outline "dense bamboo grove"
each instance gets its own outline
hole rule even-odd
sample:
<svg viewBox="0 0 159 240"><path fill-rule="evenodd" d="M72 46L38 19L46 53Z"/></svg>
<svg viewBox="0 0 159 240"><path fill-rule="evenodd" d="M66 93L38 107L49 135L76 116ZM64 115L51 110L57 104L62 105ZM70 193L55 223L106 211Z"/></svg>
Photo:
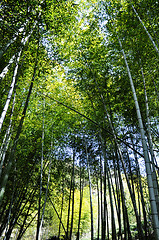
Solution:
<svg viewBox="0 0 159 240"><path fill-rule="evenodd" d="M122 240L159 240L159 188L158 184L159 136L158 114L159 110L159 74L158 70L159 48L158 36L159 32L159 2L147 0L74 1L38 0L27 1L19 0L2 0L0 4L0 143L0 239L33 239L40 240L45 239Z"/></svg>

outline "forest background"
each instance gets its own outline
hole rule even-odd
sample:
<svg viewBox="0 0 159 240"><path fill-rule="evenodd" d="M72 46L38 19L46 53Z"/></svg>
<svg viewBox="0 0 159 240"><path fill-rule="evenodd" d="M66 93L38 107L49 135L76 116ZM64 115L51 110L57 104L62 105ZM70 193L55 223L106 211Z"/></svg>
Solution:
<svg viewBox="0 0 159 240"><path fill-rule="evenodd" d="M158 162L159 127L158 123L159 77L158 67L159 49L158 35L159 31L159 2L154 0L112 0L108 1L84 0L75 1L53 0L2 0L0 6L0 118L0 239L75 239L130 240L137 239L142 240L159 239L159 199L158 176L159 171Z"/></svg>

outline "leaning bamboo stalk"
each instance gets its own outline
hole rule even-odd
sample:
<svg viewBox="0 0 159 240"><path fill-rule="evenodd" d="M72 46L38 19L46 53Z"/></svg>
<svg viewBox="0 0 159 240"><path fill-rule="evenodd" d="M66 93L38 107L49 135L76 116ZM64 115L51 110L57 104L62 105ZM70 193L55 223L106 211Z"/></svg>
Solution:
<svg viewBox="0 0 159 240"><path fill-rule="evenodd" d="M0 132L7 112L9 105L12 95L16 82L18 70L20 58L22 51L21 49L20 52L18 54L16 64L13 75L12 82L10 86L10 88L7 98L6 102L1 115L0 120Z"/></svg>
<svg viewBox="0 0 159 240"><path fill-rule="evenodd" d="M32 78L29 89L27 97L25 103L21 118L17 131L13 144L13 146L10 153L9 158L8 165L7 165L5 174L3 179L1 183L0 196L0 205L4 196L5 188L8 180L9 174L11 168L15 153L17 145L22 128L24 120L26 113L28 107L29 101L31 94L36 74L38 61L39 46L38 44L37 53L34 69L34 70Z"/></svg>
<svg viewBox="0 0 159 240"><path fill-rule="evenodd" d="M131 5L133 10L134 11L136 15L143 27L147 34L155 49L159 56L159 50L156 45L153 39L152 38L152 37L148 31L145 25L141 19L139 15L133 5Z"/></svg>
<svg viewBox="0 0 159 240"><path fill-rule="evenodd" d="M8 42L3 48L2 46L2 50L0 52L0 59L1 59L3 55L10 46L11 44L15 42L20 33L24 32L25 28L28 23L28 20L27 20L24 25L24 26L19 28L18 30Z"/></svg>
<svg viewBox="0 0 159 240"><path fill-rule="evenodd" d="M4 162L6 154L9 144L11 136L12 120L12 118L14 110L15 102L15 98L16 94L14 94L14 98L13 101L11 114L10 119L9 125L5 135L3 141L0 152L0 176L1 178L2 170L2 169Z"/></svg>
<svg viewBox="0 0 159 240"><path fill-rule="evenodd" d="M152 164L152 177L154 188L155 195L157 207L158 212L159 214L159 196L158 185L156 173L155 164L157 165L153 148L153 144L152 139L150 124L149 109L148 98L146 89L146 85L145 78L142 66L141 65L141 70L143 81L144 87L145 103L146 111L147 127L147 135L150 151L151 160Z"/></svg>
<svg viewBox="0 0 159 240"><path fill-rule="evenodd" d="M146 166L147 178L149 192L151 208L151 212L153 220L155 234L156 234L157 239L159 239L159 222L157 208L154 190L152 176L151 167L148 152L145 136L144 129L143 125L142 118L139 105L133 81L129 67L125 53L120 40L118 36L118 38L119 44L121 48L121 51L123 55L127 70L129 78L132 91L135 104L138 121L139 125L142 143L144 155L145 165Z"/></svg>
<svg viewBox="0 0 159 240"><path fill-rule="evenodd" d="M15 53L10 59L7 65L2 71L0 75L0 82L3 80L7 73L10 67L15 60L17 53ZM22 46L19 51L20 53L22 50L23 46L25 46L33 32L36 26L37 22L37 20L34 24L33 28L32 29L28 35L23 37L21 41L21 44L20 45Z"/></svg>

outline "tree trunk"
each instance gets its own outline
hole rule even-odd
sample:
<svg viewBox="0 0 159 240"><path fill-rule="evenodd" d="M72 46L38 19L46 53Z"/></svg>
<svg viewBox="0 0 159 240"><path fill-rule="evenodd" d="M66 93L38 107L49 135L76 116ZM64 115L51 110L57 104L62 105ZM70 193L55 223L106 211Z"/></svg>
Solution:
<svg viewBox="0 0 159 240"><path fill-rule="evenodd" d="M147 147L144 130L142 119L138 102L135 89L129 67L127 61L125 53L122 47L122 45L120 40L118 37L118 39L125 62L127 69L128 74L133 95L138 119L140 131L142 143L144 154L144 158L146 167L147 177L148 186L150 199L151 208L151 212L153 221L155 234L156 236L156 240L159 239L159 221L158 216L157 207L154 190L152 176L151 167L148 152Z"/></svg>
<svg viewBox="0 0 159 240"><path fill-rule="evenodd" d="M13 35L12 39L10 39L8 43L3 47L2 48L0 51L0 59L1 59L3 55L9 47L11 44L15 42L20 33L24 32L25 28L28 23L28 20L27 20L23 27L20 27L17 32Z"/></svg>
<svg viewBox="0 0 159 240"><path fill-rule="evenodd" d="M82 171L81 160L80 163L80 200L79 211L78 226L77 236L76 240L79 240L80 234L80 226L81 218L82 208L83 196L84 182L84 178L82 181Z"/></svg>
<svg viewBox="0 0 159 240"><path fill-rule="evenodd" d="M0 204L1 204L4 194L6 185L8 180L9 174L12 164L14 157L15 152L16 150L17 144L22 128L23 124L27 109L30 97L32 90L35 77L37 69L38 57L39 46L38 45L36 61L35 62L34 71L30 86L26 101L24 107L22 114L22 115L18 128L14 141L13 146L11 150L11 152L9 156L9 161L7 166L6 169L5 175L1 183L0 196Z"/></svg>
<svg viewBox="0 0 159 240"><path fill-rule="evenodd" d="M15 60L16 58L16 54L14 54L9 61L10 62L6 65L8 66L5 66L5 67L1 73L0 76L0 84L2 80L3 80L7 73L10 67Z"/></svg>
<svg viewBox="0 0 159 240"><path fill-rule="evenodd" d="M145 239L147 239L147 232L148 228L147 223L147 219L145 207L145 202L143 193L143 189L141 179L141 177L139 165L137 155L135 151L133 151L135 161L136 165L136 172L139 183L140 191L141 199L142 209L144 220L144 225L145 235ZM133 148L135 148L134 143L132 137L130 137L132 144Z"/></svg>
<svg viewBox="0 0 159 240"><path fill-rule="evenodd" d="M104 172L105 177L104 182L105 185L104 190L105 188L104 192L105 198L104 202L106 203L107 202L106 199L106 179L107 177L108 185L109 194L110 202L111 212L111 216L112 232L112 240L116 240L116 228L115 223L114 208L113 204L112 193L110 181L110 177L108 171L109 171L108 169L108 165L106 155L105 145L103 144L103 140L101 134L100 136L101 140L101 144L103 153L104 161L104 170L105 174ZM105 217L106 219L106 215L105 213Z"/></svg>
<svg viewBox="0 0 159 240"><path fill-rule="evenodd" d="M63 211L64 195L64 186L63 185L65 184L62 184L62 201L61 206L60 219L62 219ZM61 222L60 220L59 227L58 237L60 240L61 228Z"/></svg>
<svg viewBox="0 0 159 240"><path fill-rule="evenodd" d="M74 200L75 186L75 178L74 174L75 162L75 151L73 148L73 164L72 179L72 191L73 189L72 198L72 213L71 220L70 235L70 240L72 238L73 224L74 210Z"/></svg>
<svg viewBox="0 0 159 240"><path fill-rule="evenodd" d="M12 121L13 111L14 113L15 99L16 94L15 92L12 106L12 109L10 119L9 125L5 135L3 141L0 152L0 177L1 179L2 169L4 162L6 154L9 144L11 136Z"/></svg>
<svg viewBox="0 0 159 240"><path fill-rule="evenodd" d="M20 227L20 229L16 240L20 240L22 238L25 224L28 216L29 214L29 212L32 206L32 202L36 192L36 188L33 192L33 193L30 197L32 198L30 199L29 197L29 200L31 200L27 210L27 214L26 212L23 222L23 223Z"/></svg>
<svg viewBox="0 0 159 240"><path fill-rule="evenodd" d="M116 192L115 190L114 193L115 196L115 191L117 196L117 201L116 205L118 206L117 209L118 222L119 226L119 230L118 235L120 237L118 238L122 240L122 227L121 212L121 203L120 188L119 181L117 173L117 168L113 157L113 162L114 174L115 180ZM126 238L124 239L126 240Z"/></svg>
<svg viewBox="0 0 159 240"><path fill-rule="evenodd" d="M93 211L92 196L92 186L90 172L90 168L88 155L87 146L85 142L86 155L87 165L88 176L89 178L89 183L90 197L90 204L91 218L91 240L93 240L94 236L94 232L93 219Z"/></svg>
<svg viewBox="0 0 159 240"><path fill-rule="evenodd" d="M22 46L19 51L19 52L14 54L9 61L9 62L5 68L3 70L0 75L0 84L1 82L4 78L6 75L8 71L10 66L11 66L14 61L16 57L17 54L18 56L20 52L20 56L22 51L22 50L24 46L25 46L29 39L35 27L37 22L36 22L33 27L33 28L29 34L30 35L26 35L28 36L22 38L21 42L21 46Z"/></svg>
<svg viewBox="0 0 159 240"><path fill-rule="evenodd" d="M45 100L44 98L43 109L43 116L42 131L42 145L41 158L41 162L40 177L40 181L39 185L40 187L39 192L39 196L38 211L37 227L36 238L36 240L40 240L40 236L41 226L43 220L41 216L40 217L41 213L41 206L42 192L42 188L43 174L43 170L44 154L44 137L45 131L44 127L45 115L44 113L45 109Z"/></svg>
<svg viewBox="0 0 159 240"><path fill-rule="evenodd" d="M102 159L100 154L100 188L101 202L101 235L102 239L105 239L105 230L106 226L104 224L104 218L103 203L103 174Z"/></svg>
<svg viewBox="0 0 159 240"><path fill-rule="evenodd" d="M44 216L46 204L48 195L48 193L50 178L51 164L51 159L50 161L49 166L49 171L48 175L47 186L45 196L44 204L42 214L40 225L39 236L40 239L41 237L42 227Z"/></svg>
<svg viewBox="0 0 159 240"><path fill-rule="evenodd" d="M67 223L67 227L66 238L69 239L69 231L70 219L70 215L71 201L72 191L72 187L73 175L71 175L70 190L69 201L68 208Z"/></svg>
<svg viewBox="0 0 159 240"><path fill-rule="evenodd" d="M61 218L60 217L55 207L55 206L49 196L49 199L58 217L60 221L64 231L66 235L66 240L68 240L67 233Z"/></svg>
<svg viewBox="0 0 159 240"><path fill-rule="evenodd" d="M159 56L159 50L156 45L152 38L152 37L148 31L146 27L141 19L139 15L135 9L133 5L131 5L133 10L134 11L136 15L143 27L147 34L155 49Z"/></svg>
<svg viewBox="0 0 159 240"><path fill-rule="evenodd" d="M99 240L100 234L100 199L99 188L98 179L98 175L97 177L97 189L98 203L98 225L97 236L97 240Z"/></svg>
<svg viewBox="0 0 159 240"><path fill-rule="evenodd" d="M122 165L126 179L126 180L130 194L131 199L132 201L135 214L136 218L138 231L140 239L142 239L144 238L143 234L142 227L140 219L137 208L135 198L133 194L129 179L127 174L125 165L122 153L119 145L117 141L117 138L111 117L108 112L103 95L102 94L100 91L97 81L96 81L94 77L94 80L98 88L99 93L102 101L103 103L104 109L106 113L107 118L112 132L116 147L117 147L118 154L119 154Z"/></svg>
<svg viewBox="0 0 159 240"><path fill-rule="evenodd" d="M156 201L158 214L159 212L159 193L158 188L159 190L158 183L156 173L155 164L157 165L153 148L152 136L151 135L151 130L150 126L151 126L150 122L149 113L149 109L147 93L146 88L145 78L142 66L141 65L141 70L143 81L144 86L145 102L146 111L147 125L147 134L148 140L150 151L152 167L152 177L154 189ZM140 62L141 64L141 61Z"/></svg>
<svg viewBox="0 0 159 240"><path fill-rule="evenodd" d="M9 105L12 95L16 82L17 79L18 67L22 50L18 53L18 54L16 62L16 64L13 75L12 81L8 95L6 102L1 115L0 122L0 133L1 131L2 125L4 121Z"/></svg>

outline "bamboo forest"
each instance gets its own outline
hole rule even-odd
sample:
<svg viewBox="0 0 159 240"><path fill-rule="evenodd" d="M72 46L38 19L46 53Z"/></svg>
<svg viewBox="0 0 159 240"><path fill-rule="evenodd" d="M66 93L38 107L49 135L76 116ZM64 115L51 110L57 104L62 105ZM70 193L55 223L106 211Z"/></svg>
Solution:
<svg viewBox="0 0 159 240"><path fill-rule="evenodd" d="M159 0L0 0L0 7L0 240L7 240L109 240L159 240L159 97Z"/></svg>

